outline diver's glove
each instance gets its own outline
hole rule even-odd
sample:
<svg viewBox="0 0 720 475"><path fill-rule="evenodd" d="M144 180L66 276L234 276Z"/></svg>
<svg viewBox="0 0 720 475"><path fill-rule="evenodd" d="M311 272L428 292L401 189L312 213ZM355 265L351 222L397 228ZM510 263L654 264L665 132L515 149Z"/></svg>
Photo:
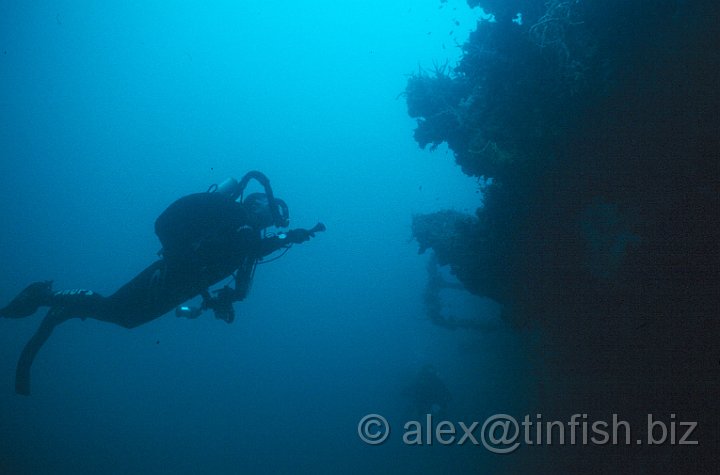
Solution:
<svg viewBox="0 0 720 475"><path fill-rule="evenodd" d="M291 230L286 233L287 239L292 243L299 244L308 241L310 238L315 237L315 233L325 231L326 229L325 224L319 223L310 230L300 228Z"/></svg>

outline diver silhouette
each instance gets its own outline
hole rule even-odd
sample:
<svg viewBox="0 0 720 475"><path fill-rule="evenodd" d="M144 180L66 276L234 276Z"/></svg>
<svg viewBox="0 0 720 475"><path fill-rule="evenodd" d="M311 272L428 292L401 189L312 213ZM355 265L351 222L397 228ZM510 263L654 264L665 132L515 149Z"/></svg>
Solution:
<svg viewBox="0 0 720 475"><path fill-rule="evenodd" d="M411 405L410 410L412 417L420 418L430 414L440 416L445 416L449 404L452 399L452 395L441 378L438 370L433 364L425 364L419 371L411 385L405 388L404 393L409 399Z"/></svg>
<svg viewBox="0 0 720 475"><path fill-rule="evenodd" d="M41 305L50 308L36 332L25 346L17 363L15 389L18 394L30 395L30 370L35 357L56 326L72 318L89 318L117 324L126 328L133 328L153 320L174 309L179 317L195 318L204 310L211 309L216 317L229 323L234 320L233 302L242 300L247 296L256 266L264 257L283 249L281 256L294 244L303 243L326 228L321 222L309 230L300 228L273 234L267 232L268 227L287 228L289 221L288 207L282 200L275 198L268 179L260 172L250 171L240 181L230 178L221 184L211 186L207 192L188 195L172 203L155 221L155 231L163 246L158 259L110 296L104 297L90 290L70 290L53 292L52 281L31 283L4 308L0 309L0 317L21 318L33 315ZM265 193L253 193L243 197L246 186L253 179L261 184ZM235 282L234 288L227 285L211 294L210 287L232 276ZM202 296L202 307L196 308L180 305L197 296Z"/></svg>

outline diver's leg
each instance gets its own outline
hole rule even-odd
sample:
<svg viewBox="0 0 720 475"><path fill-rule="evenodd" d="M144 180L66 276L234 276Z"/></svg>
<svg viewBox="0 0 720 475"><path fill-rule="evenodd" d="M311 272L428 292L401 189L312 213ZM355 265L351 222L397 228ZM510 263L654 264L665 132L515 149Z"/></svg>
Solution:
<svg viewBox="0 0 720 475"><path fill-rule="evenodd" d="M29 316L35 313L40 306L48 306L52 305L53 294L52 287L52 281L45 281L32 283L22 291L6 306L0 310L0 317L11 318L21 318Z"/></svg>
<svg viewBox="0 0 720 475"><path fill-rule="evenodd" d="M119 318L117 313L112 311L112 302L96 293L85 290L74 290L57 292L52 297L52 306L46 315L35 333L23 349L17 364L15 389L17 394L30 395L30 377L31 367L36 356L40 349L50 336L57 325L71 318L79 318L84 319L89 318L117 324L129 328L135 326L131 320Z"/></svg>
<svg viewBox="0 0 720 475"><path fill-rule="evenodd" d="M30 370L35 357L42 346L50 336L57 325L70 318L64 307L55 307L50 309L44 318L36 332L23 349L17 365L16 374L15 390L18 395L30 395Z"/></svg>
<svg viewBox="0 0 720 475"><path fill-rule="evenodd" d="M104 300L101 312L96 312L92 318L117 324L126 328L133 328L142 325L162 316L184 302L198 295L204 287L200 286L194 269L175 266L170 269L165 260L159 260L149 266L115 292Z"/></svg>

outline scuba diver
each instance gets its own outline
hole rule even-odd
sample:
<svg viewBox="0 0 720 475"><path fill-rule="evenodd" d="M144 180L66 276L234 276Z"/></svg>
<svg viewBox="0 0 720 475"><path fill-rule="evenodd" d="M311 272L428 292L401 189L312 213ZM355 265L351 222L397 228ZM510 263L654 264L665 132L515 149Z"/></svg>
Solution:
<svg viewBox="0 0 720 475"><path fill-rule="evenodd" d="M287 228L289 224L289 212L285 202L275 197L267 177L260 172L250 171L240 181L230 178L219 185L212 185L207 192L188 195L172 203L155 221L155 231L161 242L160 258L111 295L104 297L90 290L52 291L52 281L32 283L0 311L0 317L21 318L33 315L41 305L50 308L36 332L25 346L17 363L15 389L18 394L30 395L30 369L36 355L57 325L72 318L90 318L116 324L126 328L133 328L156 319L175 308L177 316L195 318L205 310L212 310L217 318L229 323L234 320L233 302L242 300L247 296L256 266L265 257L282 249L281 257L294 244L303 243L326 228L321 222L309 230L300 228L273 234L267 232L268 227ZM253 178L264 188L264 193L254 193L244 196L245 188ZM211 294L210 287L232 276L235 287L225 286ZM181 305L196 296L202 296L202 305L198 308Z"/></svg>
<svg viewBox="0 0 720 475"><path fill-rule="evenodd" d="M440 377L438 369L430 363L423 365L412 384L405 388L404 393L411 405L410 409L411 417L420 418L429 414L435 416L444 417L452 397L450 392L445 384Z"/></svg>

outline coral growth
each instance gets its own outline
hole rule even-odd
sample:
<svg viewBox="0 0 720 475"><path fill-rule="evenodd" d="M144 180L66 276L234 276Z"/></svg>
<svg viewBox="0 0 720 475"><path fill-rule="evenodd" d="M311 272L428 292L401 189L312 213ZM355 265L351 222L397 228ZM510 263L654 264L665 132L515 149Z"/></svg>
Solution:
<svg viewBox="0 0 720 475"><path fill-rule="evenodd" d="M454 67L433 75L419 72L408 80L407 97L409 113L419 121L415 137L421 147L446 142L465 174L494 178L475 217L446 211L413 218L413 231L422 251L432 248L441 264L448 264L467 290L502 302L513 325L531 325L544 329L543 356L551 351L579 389L575 405L560 410L627 410L630 415L658 410L673 412L681 400L690 420L703 420L706 427L718 427L718 415L708 413L718 394L717 372L720 296L720 88L720 51L717 47L720 2L703 0L697 2L625 0L595 1L469 0L494 14L497 22L480 21L463 48L463 59ZM633 459L633 470L619 457L614 471L665 472L669 466L646 451ZM717 454L703 453L702 458L673 458L673 472L700 473L719 463ZM717 434L707 431L698 436L710 447L717 446ZM573 474L594 467L590 458L582 457ZM519 11L523 22L511 21Z"/></svg>

